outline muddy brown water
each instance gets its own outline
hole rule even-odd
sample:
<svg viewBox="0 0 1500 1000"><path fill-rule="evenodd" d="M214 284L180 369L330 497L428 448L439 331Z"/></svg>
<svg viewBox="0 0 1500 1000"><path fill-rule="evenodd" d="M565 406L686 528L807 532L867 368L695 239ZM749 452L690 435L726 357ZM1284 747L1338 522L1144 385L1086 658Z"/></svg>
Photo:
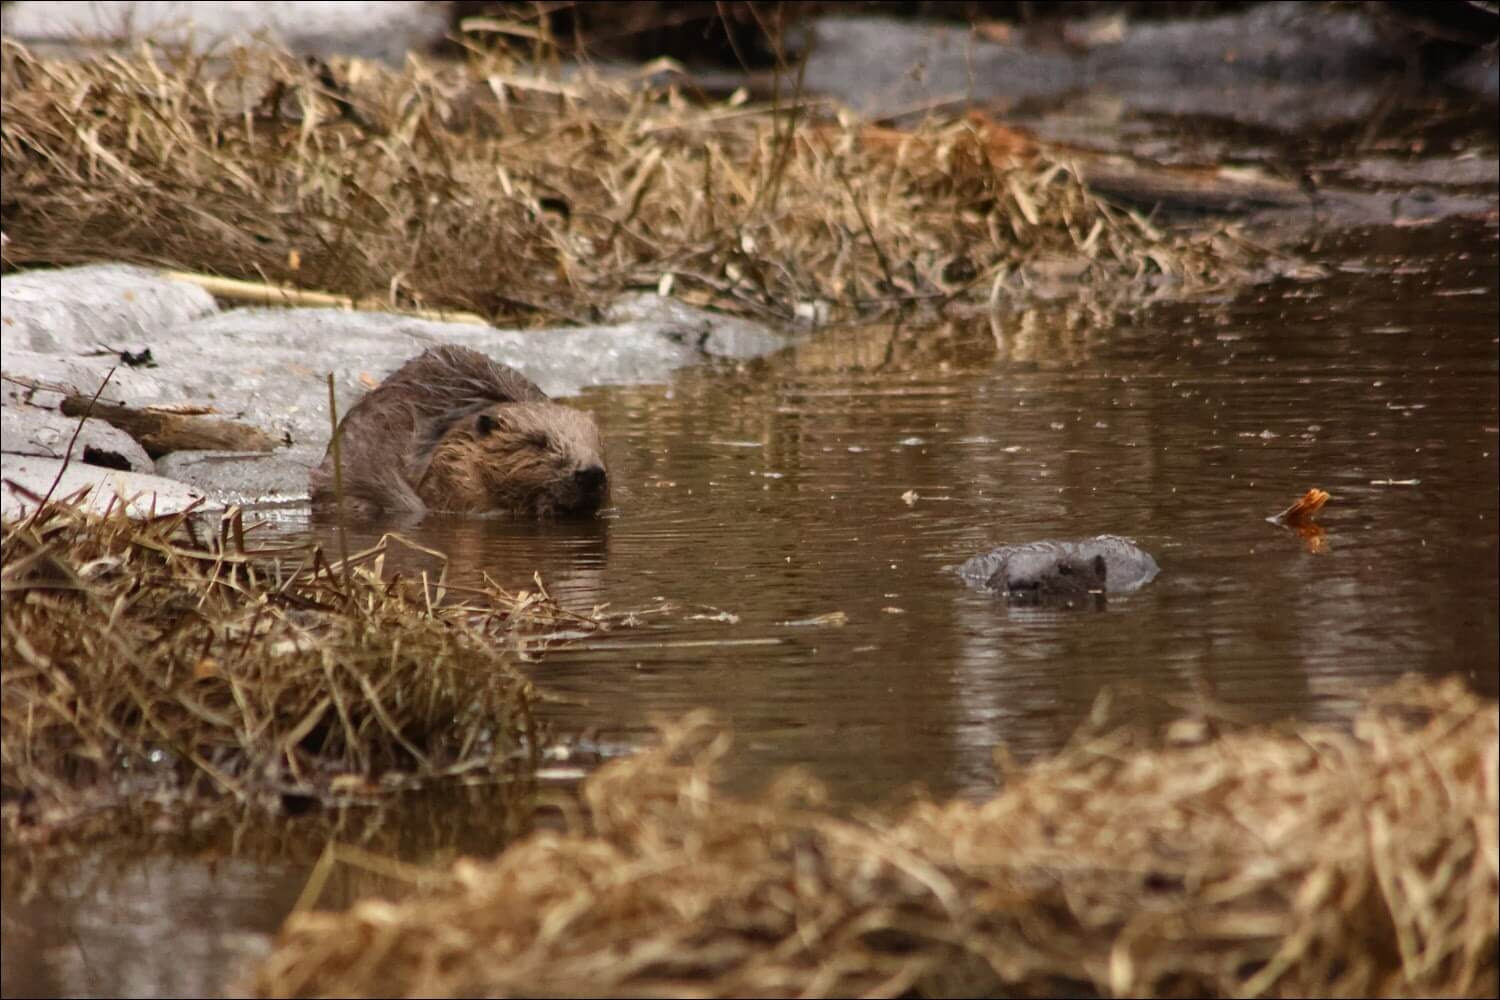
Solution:
<svg viewBox="0 0 1500 1000"><path fill-rule="evenodd" d="M576 701L548 709L554 725L608 756L640 743L652 718L710 706L736 731L735 780L753 786L784 765L804 764L845 801L873 802L915 783L940 796L980 794L995 787L990 752L998 739L1023 758L1059 747L1103 688L1143 694L1166 715L1210 698L1237 719L1319 718L1345 711L1360 692L1409 670L1460 674L1493 692L1497 654L1497 371L1495 231L1416 229L1404 234L1353 234L1325 251L1328 280L1276 285L1219 302L1161 307L1102 327L1081 307L911 331L889 327L823 334L784 357L740 371L687 373L669 386L596 392L582 401L601 415L610 444L615 508L597 525L519 525L452 519L425 522L411 537L450 554L457 579L485 572L507 587L528 587L535 569L570 608L646 609L643 627L582 640L542 656L530 671L545 689ZM1011 608L963 587L950 568L993 543L1124 533L1155 554L1163 572L1151 586L1092 611ZM1331 492L1323 552L1265 520L1315 485Z"/></svg>
<svg viewBox="0 0 1500 1000"><path fill-rule="evenodd" d="M1164 719L1210 699L1237 720L1322 719L1342 714L1363 691L1410 671L1460 675L1486 693L1496 692L1500 469L1496 227L1492 222L1349 231L1318 250L1328 276L1112 317L1076 304L926 329L877 328L821 334L783 356L736 369L686 372L668 386L593 391L582 400L606 425L616 507L598 523L539 525L434 519L406 533L451 555L455 577L486 572L507 587L528 586L534 570L569 607L648 611L641 627L580 639L547 652L528 667L541 685L564 698L546 716L578 749L562 768L629 751L650 734L650 719L708 705L736 732L731 782L752 789L785 765L805 766L846 805L886 801L919 784L936 796L980 796L994 787L991 750L1001 740L1022 760L1059 747L1104 688L1129 694L1132 711ZM5 994L180 993L219 989L232 962L263 947L307 878L305 862L259 863L190 844L127 858L87 850L40 884L6 878L3 948ZM1148 587L1094 610L1012 609L963 586L950 568L994 542L1126 533L1156 555L1162 574ZM1314 485L1330 492L1323 552L1264 520ZM449 810L415 799L409 822L446 829L440 815L468 816L443 847L472 849L484 800ZM430 836L408 853L430 856ZM314 530L296 517L285 530Z"/></svg>

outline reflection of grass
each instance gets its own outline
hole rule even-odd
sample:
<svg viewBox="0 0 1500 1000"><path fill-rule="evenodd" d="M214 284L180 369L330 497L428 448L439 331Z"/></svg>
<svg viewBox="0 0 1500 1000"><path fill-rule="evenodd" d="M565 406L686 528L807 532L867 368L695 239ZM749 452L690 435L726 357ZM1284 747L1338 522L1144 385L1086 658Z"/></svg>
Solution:
<svg viewBox="0 0 1500 1000"><path fill-rule="evenodd" d="M80 815L87 807L156 793L270 805L294 796L326 800L366 797L471 772L497 777L526 775L531 689L498 648L498 640L518 631L564 619L574 628L591 620L561 610L543 594L513 594L488 586L460 604L439 580L382 582L379 570L387 543L331 566L317 548L253 549L237 514L224 518L217 536L203 541L186 515L133 522L117 510L104 518L53 502L31 519L5 523L3 545L3 727L0 738L5 816L11 828L42 828Z"/></svg>
<svg viewBox="0 0 1500 1000"><path fill-rule="evenodd" d="M472 783L449 783L335 807L288 811L269 822L264 810L226 800L182 810L169 802L141 801L80 817L62 836L42 841L48 830L29 827L8 835L38 849L6 850L0 857L0 875L9 898L38 899L52 906L70 900L119 898L143 864L181 865L184 879L195 879L195 868L229 858L245 863L236 869L262 879L269 871L312 870L325 851L354 862L332 871L320 897L326 906L370 896L407 896L414 884L444 881L446 864L465 854L491 855L531 824L538 791L527 781L494 781L494 775L478 775ZM397 859L423 862L427 868L401 867ZM358 866L359 858L378 858L382 864Z"/></svg>
<svg viewBox="0 0 1500 1000"><path fill-rule="evenodd" d="M560 85L492 56L447 65L411 61L399 73L355 60L316 69L274 52L242 52L226 61L134 55L89 61L44 60L9 42L4 47L3 188L6 267L115 259L334 293L394 307L463 310L498 321L580 319L625 288L668 286L683 299L769 318L877 313L906 303L982 302L1031 283L1062 291L1161 280L1191 285L1236 272L1248 247L1221 234L1175 235L1098 200L1044 150L983 119L934 121L907 133L839 123L810 104L781 113L770 107L687 104L673 88L580 81Z"/></svg>
<svg viewBox="0 0 1500 1000"><path fill-rule="evenodd" d="M789 774L754 801L729 799L714 784L729 739L702 715L668 728L658 747L607 765L586 781L574 833L536 833L487 863L458 862L401 904L368 899L343 912L294 913L254 984L260 995L911 995L1493 995L1497 987L1497 719L1495 706L1454 683L1408 680L1374 696L1349 729L1324 725L1217 735L1204 723L1177 723L1161 745L1135 730L1099 726L1082 733L1056 757L1007 771L1005 788L987 803L919 804L892 818L845 819L827 811L815 782Z"/></svg>

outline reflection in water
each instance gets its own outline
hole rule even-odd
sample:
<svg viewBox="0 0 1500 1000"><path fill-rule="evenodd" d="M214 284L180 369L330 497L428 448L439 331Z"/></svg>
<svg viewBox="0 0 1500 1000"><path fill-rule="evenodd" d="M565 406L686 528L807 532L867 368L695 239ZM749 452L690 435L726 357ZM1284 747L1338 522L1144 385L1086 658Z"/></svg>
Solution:
<svg viewBox="0 0 1500 1000"><path fill-rule="evenodd" d="M212 863L166 851L116 864L106 856L84 857L59 869L56 882L31 900L14 896L8 878L4 905L4 995L113 996L216 996L224 989L225 981L269 950L270 936L295 900L302 872L292 876L280 866L232 858Z"/></svg>
<svg viewBox="0 0 1500 1000"><path fill-rule="evenodd" d="M185 817L144 807L139 814L110 817L114 837L90 841L84 850L43 852L39 857L8 851L3 868L3 960L0 964L0 996L216 996L270 949L271 937L299 899L326 844L373 858L401 857L442 871L459 854L491 854L514 836L523 813L524 790L500 785L480 785L398 798L384 808L354 806L281 817L272 824L256 813ZM409 892L412 885L380 867L333 865L316 902L322 908L343 909L364 898L397 899Z"/></svg>
<svg viewBox="0 0 1500 1000"><path fill-rule="evenodd" d="M341 552L344 545L352 556L387 541L381 572L384 579L427 580L434 588L442 581L455 588L480 584L487 578L509 590L534 589L534 577L540 574L549 591L577 611L605 603L601 572L607 557L612 510L597 518L552 521L525 521L432 514L417 523L390 524L353 520L347 523L341 540L336 521L319 519L305 523L307 537L330 553Z"/></svg>
<svg viewBox="0 0 1500 1000"><path fill-rule="evenodd" d="M547 708L558 733L590 735L595 749L627 747L646 737L651 718L707 704L734 724L733 782L756 786L783 764L805 764L844 802L886 799L919 782L937 794L980 794L994 786L991 750L1001 740L1022 760L1061 744L1102 689L1133 689L1164 718L1207 697L1241 720L1330 716L1363 690L1407 671L1462 674L1487 693L1496 691L1500 481L1496 231L1480 225L1354 233L1321 249L1330 279L1259 287L1232 299L1159 307L1105 325L1076 304L922 330L894 327L829 333L771 360L684 374L668 386L596 390L582 400L605 424L616 509L596 522L528 523L437 518L400 530L416 544L448 553L450 583L488 576L509 590L532 586L533 571L571 609L673 607L644 624L555 650L530 667L540 686L568 698ZM1101 611L1014 608L963 586L952 567L994 544L1108 533L1131 536L1158 560L1162 574L1144 591L1112 597ZM1313 486L1330 491L1320 552L1265 519ZM242 910L182 918L228 928L272 925L285 909L246 875ZM60 941L88 921L123 919L111 898L58 917ZM200 892L155 873L136 888L167 908ZM393 547L386 572L440 574L440 558ZM145 946L90 938L94 963L113 961L109 949ZM156 989L195 989L205 981L162 973ZM376 543L379 529L351 534L351 551ZM91 990L83 975L39 982ZM280 877L270 865L257 876L263 886ZM307 529L338 551L325 527Z"/></svg>

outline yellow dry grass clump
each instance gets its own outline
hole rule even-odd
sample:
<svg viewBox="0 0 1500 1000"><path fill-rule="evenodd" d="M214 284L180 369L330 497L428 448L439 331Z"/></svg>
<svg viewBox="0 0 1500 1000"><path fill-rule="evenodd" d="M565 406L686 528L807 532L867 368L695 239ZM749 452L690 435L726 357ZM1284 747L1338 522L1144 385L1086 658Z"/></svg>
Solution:
<svg viewBox="0 0 1500 1000"><path fill-rule="evenodd" d="M935 120L906 133L868 128L819 104L689 103L673 85L580 76L565 83L494 55L440 65L410 58L402 71L351 60L310 66L282 53L245 49L221 58L174 58L149 51L81 61L42 58L9 41L3 48L3 216L6 268L119 260L338 293L400 309L464 310L497 322L589 321L593 308L632 288L666 289L686 300L778 321L873 314L906 305L1005 299L1035 282L1068 292L1124 284L1143 296L1152 286L1195 287L1241 273L1253 251L1219 226L1175 234L1093 197L1064 162L984 121Z"/></svg>
<svg viewBox="0 0 1500 1000"><path fill-rule="evenodd" d="M0 793L8 828L42 835L97 808L155 795L276 807L287 795L329 801L375 795L462 774L503 778L529 775L537 740L529 709L532 690L502 650L505 636L565 619L573 627L589 621L563 611L542 594L512 594L493 586L458 599L438 581L382 581L380 564L389 541L344 562L328 562L319 548L307 544L256 545L236 512L205 533L188 513L134 522L118 507L103 517L67 503L49 503L28 519L7 521L3 529L3 615L0 619Z"/></svg>
<svg viewBox="0 0 1500 1000"><path fill-rule="evenodd" d="M1250 731L1159 746L1130 730L1085 732L1057 756L1014 771L990 802L915 805L891 821L840 818L825 809L817 784L788 775L754 801L726 797L714 784L729 739L701 714L667 728L659 746L601 769L583 787L586 818L575 832L534 834L490 862L459 861L440 888L399 903L366 900L344 913L304 912L291 916L252 987L261 995L845 996L1098 994L1128 996L1493 996L1497 988L1497 706L1457 683L1408 680L1374 696L1351 726Z"/></svg>

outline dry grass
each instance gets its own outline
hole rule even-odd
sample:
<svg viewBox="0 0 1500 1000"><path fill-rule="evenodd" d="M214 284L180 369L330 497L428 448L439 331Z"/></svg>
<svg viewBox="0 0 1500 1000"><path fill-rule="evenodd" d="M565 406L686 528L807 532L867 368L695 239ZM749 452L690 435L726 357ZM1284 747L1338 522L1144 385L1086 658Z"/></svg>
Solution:
<svg viewBox="0 0 1500 1000"><path fill-rule="evenodd" d="M667 288L686 300L773 320L868 315L906 306L1005 300L1038 283L1054 293L1106 288L1193 288L1241 274L1257 253L1221 227L1173 234L1095 197L1043 150L984 120L934 120L909 133L868 128L823 106L690 105L673 87L581 78L563 84L491 55L464 64L411 61L399 72L353 61L310 67L275 51L241 51L214 61L142 53L87 61L48 60L8 42L3 49L3 214L6 268L121 260L338 293L399 308L464 310L500 322L583 320L626 288Z"/></svg>
<svg viewBox="0 0 1500 1000"><path fill-rule="evenodd" d="M1455 683L1410 680L1375 695L1350 727L1315 726L1215 736L1179 725L1164 746L1127 729L1085 731L1058 756L1011 772L1003 791L986 803L918 804L892 820L838 818L823 808L818 785L792 775L752 802L728 798L715 787L716 767L729 739L702 715L667 728L660 746L601 769L584 784L585 816L570 834L534 834L491 862L454 864L442 885L401 903L367 900L342 913L294 913L253 985L260 995L848 996L1102 994L1132 996L1493 996L1497 988L1497 707Z"/></svg>
<svg viewBox="0 0 1500 1000"><path fill-rule="evenodd" d="M508 635L592 623L557 607L544 593L509 593L495 586L458 596L440 580L382 581L381 564L390 540L343 563L326 561L320 549L305 546L257 547L237 512L224 517L216 534L204 539L188 514L134 522L117 509L102 518L65 503L51 503L34 517L4 524L0 717L0 788L8 828L41 836L96 809L147 796L275 807L290 797L332 802L373 797L464 775L497 780L529 776L538 737L530 715L531 688L500 648Z"/></svg>

